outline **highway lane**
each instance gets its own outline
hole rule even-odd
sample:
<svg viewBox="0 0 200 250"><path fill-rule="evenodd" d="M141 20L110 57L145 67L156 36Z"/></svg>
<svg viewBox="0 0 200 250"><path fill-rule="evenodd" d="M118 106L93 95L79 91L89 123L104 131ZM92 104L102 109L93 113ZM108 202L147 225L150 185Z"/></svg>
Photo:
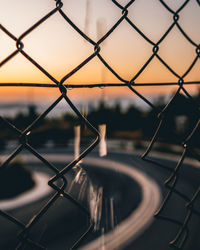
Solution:
<svg viewBox="0 0 200 250"><path fill-rule="evenodd" d="M153 219L153 223L149 226L145 232L132 242L124 249L129 250L129 249L144 250L150 249L155 250L165 250L172 249L168 246L168 242L173 239L177 232L178 227L171 223L161 220ZM169 176L169 171L168 171L148 162L141 160L139 156L131 153L114 152L110 153L104 158L120 162L125 163L133 166L142 171L153 178L157 182L161 188L163 196L165 195L167 190L163 187L163 183L165 179ZM178 186L182 190L187 194L191 195L195 188L198 184L199 176L200 178L199 170L193 168L186 163L183 168L183 172L181 180ZM166 210L165 214L174 218L183 219L185 214L184 203L181 199L174 195L170 201L169 205ZM199 218L194 216L193 220L190 224L190 235L187 243L185 249L188 250L193 250L200 249L200 245L197 237L199 225ZM64 234L57 229L56 236L60 235L64 240L61 241L60 239L54 241L52 240L49 249L63 249L64 243L68 244L68 237L69 233L71 239L76 238L73 234L66 230ZM169 167L173 168L177 164L173 161L162 159L155 159L165 164ZM80 213L78 213L73 209L75 216L79 215L77 218L78 224L79 226L84 224L85 218L81 217ZM59 220L58 215L52 212L51 219L54 218L52 225ZM68 208L68 205L59 204L58 208L66 212ZM97 180L101 183L104 179L104 175L96 175ZM131 193L132 188L128 185L124 190L122 187L122 192L128 193L127 192L128 189ZM95 152L89 155L93 157L98 156ZM55 238L55 229L51 239L56 239ZM123 207L127 207L127 202L125 202ZM77 224L72 221L70 225ZM53 230L53 226L49 227ZM32 205L30 209L33 209ZM111 176L111 180L113 179ZM105 182L109 182L108 180ZM126 214L130 213L130 211ZM119 217L120 219L120 212Z"/></svg>
<svg viewBox="0 0 200 250"><path fill-rule="evenodd" d="M135 249L138 250L150 250L148 249L157 250L166 250L173 249L167 244L174 238L178 231L179 227L169 222L162 220L158 219L154 219L153 223L150 226L146 231L126 248L124 249L129 250ZM162 191L163 196L165 196L167 191L163 184L170 174L168 170L164 169L143 160L137 155L132 153L125 153L116 152L107 156L118 161L122 161L126 163L133 164L134 166L150 176L157 182L160 187ZM189 197L191 197L194 193L196 189L199 185L200 175L200 170L197 168L187 163L188 164L183 164L181 171L180 178L178 182L177 189L181 191ZM174 194L170 200L167 206L162 215L169 216L169 217L183 221L186 211L185 206L185 202L181 198ZM198 235L200 219L195 215L193 215L189 224L190 229L190 233L186 244L184 248L186 250L196 250L200 249L200 243ZM152 161L153 160L164 165L170 168L174 168L177 162L178 161L172 161L159 156L159 158L152 157ZM177 160L180 158L176 156ZM172 159L175 157L171 157Z"/></svg>
<svg viewBox="0 0 200 250"><path fill-rule="evenodd" d="M150 250L148 249L157 250L167 250L171 249L168 243L174 238L178 231L179 227L169 222L153 218L153 222L146 231L129 245L125 250L130 250L134 249L139 250ZM137 154L121 152L110 152L104 159L109 159L114 161L119 162L125 163L131 165L145 173L156 181L160 187L164 198L168 190L163 185L164 181L168 178L170 174L168 170L159 167L154 164L152 164L141 159L139 155ZM183 165L181 171L180 180L178 183L177 188L187 195L190 198L194 192L199 185L200 173L199 169L195 168L188 163ZM176 195L173 195L169 202L169 203L165 210L163 211L165 215L178 220L183 221L186 213L185 205L185 201L184 201ZM184 250L195 250L200 249L199 236L198 238L199 225L200 221L198 217L194 215L191 219L190 228L190 233L186 244ZM170 158L174 160L169 160L169 157L154 158L152 159L165 165L169 168L173 169L176 165L179 158L179 157L170 157ZM97 151L89 155L98 157ZM131 191L130 186L127 190ZM178 159L175 162L174 158ZM123 207L126 207L125 203Z"/></svg>
<svg viewBox="0 0 200 250"><path fill-rule="evenodd" d="M128 245L130 241L131 241L139 235L148 227L152 220L153 215L155 212L161 201L161 197L159 188L155 182L150 178L140 171L136 169L132 166L121 163L114 161L106 160L102 160L95 158L93 158L95 161L104 164L99 168L105 168L105 170L111 169L118 173L123 175L124 173L129 176L139 184L141 189L142 198L138 206L134 209L117 224L113 229L108 232L104 232L104 234L99 238L83 247L83 250L90 250L102 248L107 249L121 249ZM116 214L116 208L126 208L130 207L130 203L137 197L138 190L136 186L132 188L128 186L125 191L125 195L128 199L127 203L120 204L116 205L115 199L112 201L115 202L115 206L113 210L113 214ZM115 186L114 182L107 187L114 185ZM87 165L88 161L87 158L85 164ZM105 178L106 171L103 177ZM123 189L123 186L120 188Z"/></svg>
<svg viewBox="0 0 200 250"><path fill-rule="evenodd" d="M64 198L60 198L48 212L42 218L39 223L36 224L31 231L31 239L38 241L40 238L40 243L50 249L68 249L72 244L86 228L88 218L73 204ZM118 215L115 210L115 217L117 214L117 222L119 223L133 211L135 210L140 202L141 198L139 185L126 175L114 171L102 169L97 170L93 167L94 163L90 162L90 174L94 180L95 184L103 186L104 192L103 206L106 206L105 202L112 194L112 198L117 197L118 200L114 199L115 204L118 208ZM13 249L17 242L16 235L21 231L6 221L5 219L1 218L0 220L1 226L0 230L1 234L0 245L0 249ZM9 211L9 214L12 214L21 221L27 223L34 214L38 212L48 199L44 199L41 201L35 202L26 206ZM104 223L105 233L110 229L110 221L104 220L105 210L100 224ZM29 154L27 157L32 163L32 168L37 169L41 171L42 167L36 162L34 167L33 160ZM131 192L131 195L135 197L130 201L130 192L127 196L127 191L129 188L133 190L137 190L137 192ZM91 237L98 237L99 232L97 230ZM60 168L64 164L59 163L56 167ZM111 182L114 186L114 190L111 184ZM54 162L55 160L55 156L53 156ZM64 163L64 160L60 161ZM107 213L107 219L109 216Z"/></svg>

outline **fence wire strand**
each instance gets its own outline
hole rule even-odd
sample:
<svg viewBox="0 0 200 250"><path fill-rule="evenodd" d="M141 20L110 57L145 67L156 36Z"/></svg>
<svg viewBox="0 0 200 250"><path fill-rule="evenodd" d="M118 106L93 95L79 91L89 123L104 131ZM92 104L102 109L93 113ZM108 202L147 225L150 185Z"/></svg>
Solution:
<svg viewBox="0 0 200 250"><path fill-rule="evenodd" d="M148 147L142 157L143 159L168 170L170 174L164 184L168 192L160 208L155 215L158 218L172 223L178 225L179 229L176 236L169 244L173 247L179 249L183 249L190 232L189 227L189 223L193 214L200 216L200 212L195 207L195 203L200 192L200 187L189 197L176 187L179 180L179 175L182 170L183 163L188 154L199 162L200 156L193 146L192 141L199 129L200 124L199 111L199 103L197 103L186 89L185 86L193 84L200 84L200 81L185 81L185 79L200 59L200 44L195 43L179 23L181 11L187 6L190 0L187 0L175 11L170 8L164 0L158 0L161 6L171 15L173 20L167 29L156 43L151 40L129 17L129 8L135 4L136 0L131 0L124 6L115 0L107 0L112 2L113 6L121 11L121 16L109 30L96 42L94 41L77 26L67 15L63 10L64 1L59 0L55 0L55 8L53 9L25 31L18 37L7 29L3 24L0 24L0 30L7 36L16 43L16 49L12 52L0 62L0 68L20 54L29 61L47 77L48 77L51 83L46 84L32 83L7 83L1 82L0 87L6 86L11 88L15 86L21 87L56 88L60 91L60 96L40 115L22 131L5 118L0 117L0 124L4 124L7 128L13 131L18 137L19 145L8 157L1 165L1 169L6 168L13 159L15 158L25 149L27 150L44 164L49 169L54 172L54 176L49 180L48 185L56 191L52 198L43 206L39 212L30 219L29 223L25 224L14 217L1 210L0 215L20 228L21 232L18 236L19 243L16 249L26 249L27 244L35 249L46 249L36 241L31 240L30 230L45 214L61 196L68 199L72 202L87 214L89 223L88 228L72 247L75 248L91 229L93 224L88 210L65 191L67 181L64 175L92 151L99 144L99 134L95 127L82 115L78 109L72 102L68 96L68 88L81 89L86 88L113 87L117 88L126 87L135 95L157 112L159 123L157 128L153 128L155 132ZM74 113L96 138L80 155L61 170L58 169L29 144L29 135L36 126L63 100L65 101ZM79 34L84 40L94 48L94 52L81 62L72 70L64 75L60 81L55 78L36 60L27 53L24 38L33 33L42 23L46 22L57 13L65 20L66 24L71 26L73 30ZM182 92L195 104L198 120L192 130L182 144L182 154L173 170L148 157L154 145L158 138L163 126L170 117L169 112L176 101L177 97ZM124 79L119 72L113 69L112 67L101 54L101 46L104 41L108 39L113 32L125 22L141 37L152 47L152 53L136 74L129 79ZM159 49L162 44L175 27L179 30L182 35L190 44L194 49L196 55L184 74L180 75L174 70L173 65L169 65L159 54ZM98 58L101 63L121 82L119 83L77 84L65 84L67 80L95 58ZM136 89L141 86L173 86L178 86L175 94L162 110L157 110L153 103ZM164 66L177 80L173 82L159 83L135 83L136 79L140 76L151 63L154 58L157 58L160 64ZM186 213L183 221L179 221L163 215L163 211L174 193L185 201ZM61 187L56 184L58 180L62 180ZM200 1L196 0L197 4L200 5Z"/></svg>

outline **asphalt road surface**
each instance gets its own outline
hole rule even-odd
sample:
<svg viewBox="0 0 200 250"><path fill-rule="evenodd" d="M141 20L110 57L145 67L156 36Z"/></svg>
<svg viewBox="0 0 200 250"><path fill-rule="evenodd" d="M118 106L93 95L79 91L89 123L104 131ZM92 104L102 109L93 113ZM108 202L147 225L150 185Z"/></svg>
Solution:
<svg viewBox="0 0 200 250"><path fill-rule="evenodd" d="M73 242L77 239L78 235L82 234L88 226L88 217L74 205L62 197L42 218L39 223L36 224L31 232L31 239L41 243L49 249L56 250L69 249ZM115 216L114 222L116 226L125 218L137 207L141 199L140 189L137 184L131 181L127 176L100 169L96 170L85 167L94 183L99 186L103 186L104 190L104 211L106 211L106 201L108 197L114 197L115 208L114 212ZM179 227L170 222L153 218L153 221L143 234L139 235L134 241L129 243L124 249L129 250L167 250L172 249L167 245L177 234ZM162 183L169 177L169 171L148 162L144 161L137 155L119 152L113 153L109 153L106 158L117 162L121 162L132 166L142 171L155 180L161 188L162 195L165 196L167 190ZM181 177L177 188L186 194L191 197L199 183L200 175L200 171L186 163L182 168L181 173ZM20 232L20 228L12 223L1 217L0 220L0 249L5 250L15 249L17 242L16 235ZM173 195L164 211L164 215L183 221L186 210L184 201L176 195ZM187 250L196 250L200 249L199 231L200 219L195 215L191 217L191 222L189 225L190 231L188 239L184 249ZM15 210L7 211L25 223L29 221L30 217L36 213L48 199L47 198L21 208ZM109 221L109 216L104 212L101 223L104 228L104 233L112 229L112 225ZM97 230L97 232L90 232L81 245L86 244L93 239L99 236L103 232ZM163 159L157 159L155 160L171 168L175 166L176 162ZM95 157L97 153L91 153L90 156ZM36 163L32 169L38 168ZM26 247L25 249L34 249Z"/></svg>
<svg viewBox="0 0 200 250"><path fill-rule="evenodd" d="M129 250L135 249L138 250L167 250L172 249L168 244L175 236L178 232L179 227L170 222L167 222L163 220L155 219L150 226L144 233L128 246L124 249ZM163 184L170 174L168 170L159 167L154 164L149 163L142 160L138 156L131 154L114 153L107 157L110 157L114 159L120 161L130 164L146 173L154 179L159 185L163 194L163 198L165 196L167 191ZM192 196L199 185L200 175L200 170L188 164L183 164L181 171L180 179L178 182L177 189L188 195L188 198ZM178 220L183 221L186 211L185 206L185 202L174 193L162 215L164 215ZM189 225L189 236L186 244L184 248L186 250L196 250L200 249L199 232L200 218L194 215L191 219L191 223ZM170 168L174 168L177 162L175 161L166 160L163 158L151 158L159 163L161 163ZM177 161L179 158L177 156Z"/></svg>

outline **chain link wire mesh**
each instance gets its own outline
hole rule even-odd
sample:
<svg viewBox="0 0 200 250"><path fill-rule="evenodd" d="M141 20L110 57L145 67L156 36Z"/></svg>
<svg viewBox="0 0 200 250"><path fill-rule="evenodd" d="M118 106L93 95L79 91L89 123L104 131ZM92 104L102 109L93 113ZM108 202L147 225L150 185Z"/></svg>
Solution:
<svg viewBox="0 0 200 250"><path fill-rule="evenodd" d="M189 35L185 32L183 27L179 24L180 14L191 0L187 0L175 11L168 6L165 1L159 0L160 3L173 19L172 23L156 43L151 40L143 31L139 29L129 17L129 7L133 5L137 1L131 0L124 7L117 0L111 0L113 7L121 10L121 16L111 28L96 42L81 30L67 15L62 9L66 1L56 0L54 8L18 37L7 29L3 24L0 24L1 32L5 33L8 37L16 43L16 49L0 62L1 67L13 59L19 54L23 55L25 59L32 63L38 69L50 80L51 84L27 83L0 83L0 87L7 86L11 88L14 86L42 87L57 88L60 92L60 96L41 114L30 124L22 131L5 118L0 117L0 122L17 135L19 141L19 145L1 165L1 170L7 168L10 162L14 159L25 149L39 159L49 169L53 171L55 175L49 180L48 185L55 190L55 194L43 207L37 214L32 217L29 223L25 224L20 221L7 212L0 211L1 216L13 223L22 230L18 237L19 242L16 249L25 249L28 245L34 249L46 249L36 241L31 239L30 230L45 214L54 204L60 197L68 199L81 209L88 217L89 224L88 228L72 247L74 249L87 234L93 226L93 222L89 212L85 207L69 195L65 190L67 183L65 174L91 152L98 145L100 138L99 134L95 127L82 115L78 109L72 102L68 96L68 89L110 87L127 87L132 93L136 95L154 110L157 114L159 123L156 129L152 128L155 132L148 147L142 157L143 160L152 162L162 167L167 168L167 167L153 160L148 156L152 150L155 143L158 139L164 125L169 120L178 96L182 92L193 104L195 114L198 118L189 134L182 143L182 154L177 163L176 167L172 170L168 179L164 183L167 189L169 190L163 202L161 207L156 214L156 217L170 222L180 226L176 236L170 243L171 246L178 249L183 249L189 233L189 224L191 217L195 214L199 216L200 211L194 206L200 192L199 186L195 192L188 197L180 190L178 190L177 186L185 157L189 155L198 161L200 157L193 142L196 135L199 131L200 122L199 117L199 104L191 95L185 87L187 85L200 83L200 81L185 81L185 79L190 73L199 60L200 56L200 44L195 43ZM36 150L29 143L29 136L33 129L63 100L65 101L80 120L97 138L87 147L88 148L63 169L59 170ZM66 25L70 25L84 40L94 48L94 52L71 71L66 73L60 81L53 77L49 72L25 51L25 47L24 38L35 32L42 23L46 22L57 13L66 21ZM108 39L113 32L124 22L128 23L132 29L138 33L152 48L152 54L135 75L129 80L125 79L115 70L108 63L101 54L101 46L104 41ZM183 37L190 43L196 54L191 64L187 69L184 74L180 75L173 69L173 65L169 65L159 54L159 49L163 42L176 26ZM82 68L86 66L93 58L98 58L103 65L121 82L117 84L113 83L85 84L64 84L68 79ZM136 79L140 76L151 63L155 57L170 73L176 77L177 81L172 83L135 83ZM140 93L137 89L138 86L155 86L159 87L173 85L177 86L177 90L169 102L162 109L158 109L154 104ZM185 201L186 212L184 221L178 221L162 214L166 206L174 193ZM61 187L56 184L58 180L62 181ZM200 5L198 0L195 2Z"/></svg>

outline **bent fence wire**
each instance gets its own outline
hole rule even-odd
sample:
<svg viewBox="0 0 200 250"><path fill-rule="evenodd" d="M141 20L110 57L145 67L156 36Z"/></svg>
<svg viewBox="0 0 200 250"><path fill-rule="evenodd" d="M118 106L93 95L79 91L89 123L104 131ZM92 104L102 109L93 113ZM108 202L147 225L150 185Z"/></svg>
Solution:
<svg viewBox="0 0 200 250"><path fill-rule="evenodd" d="M75 247L93 226L93 222L88 211L65 191L65 187L67 183L64 175L78 163L82 159L88 155L99 143L99 134L95 127L83 116L72 102L68 96L68 89L82 88L115 87L119 88L123 86L127 87L133 94L137 96L157 112L159 123L148 147L142 157L144 160L149 161L148 156L158 138L163 126L170 117L170 109L173 113L173 106L179 93L183 92L187 98L193 102L198 118L198 120L189 135L182 143L182 154L175 168L171 172L170 177L166 180L165 185L169 190L160 209L156 214L158 218L166 220L179 226L179 230L176 236L170 243L171 246L179 249L183 248L189 233L189 229L188 224L193 214L200 215L200 211L195 208L195 202L200 192L200 188L197 188L196 192L189 197L176 188L179 181L179 177L185 157L189 154L195 159L199 161L200 157L193 145L193 139L198 132L200 124L199 115L199 105L185 88L186 85L195 84L200 84L200 81L184 81L200 58L200 45L194 42L190 36L184 31L184 27L181 26L179 22L180 13L186 7L190 0L184 1L177 11L172 10L163 0L159 1L163 8L167 10L173 19L172 23L156 43L155 43L137 27L129 17L129 7L134 4L134 0L129 1L124 7L117 0L110 0L113 4L113 8L119 8L122 14L115 24L96 42L89 37L77 26L73 22L62 9L65 1L57 0L55 3L55 8L48 13L18 37L7 29L4 24L0 24L0 28L8 37L16 42L16 49L0 62L1 68L18 54L22 55L45 75L49 78L51 84L23 83L5 83L1 82L0 86L8 86L11 88L14 86L46 87L59 89L60 93L59 98L31 123L27 128L22 131L9 121L2 117L0 122L16 133L20 144L1 165L1 169L6 168L11 161L25 149L34 155L50 169L54 171L55 175L48 182L49 186L56 191L53 197L43 207L38 214L34 215L28 224L25 224L6 212L0 211L1 216L13 223L21 229L21 233L18 235L19 243L16 249L24 249L28 245L38 249L45 249L45 247L39 244L36 240L32 240L29 233L34 224L38 222L52 205L62 196L69 199L87 214L90 222L88 229L77 241L73 247ZM32 147L29 145L29 135L35 126L48 115L48 113L56 107L64 99L72 110L96 137L94 141L89 147L67 166L61 170L59 170ZM48 71L25 51L24 38L28 36L36 30L42 23L47 22L55 13L59 13L66 22L66 25L69 25L89 44L94 47L94 52L71 71L66 73L60 81L53 77ZM152 54L136 74L130 79L125 79L115 70L108 63L101 54L101 44L124 22L128 23L152 48ZM166 61L159 55L159 48L168 35L176 26L182 35L191 45L196 53L191 64L182 76L173 70L173 65L168 65ZM65 83L67 79L73 75L95 58L98 58L103 65L116 77L119 79L120 83L78 84L69 85ZM156 86L161 87L165 85L173 85L177 86L177 91L166 106L160 110L149 100L142 95L137 89L138 86ZM157 58L162 65L173 75L176 77L177 81L169 83L135 83L135 81L151 63L154 58ZM175 193L185 200L187 211L184 221L177 221L162 214L173 193ZM57 187L57 180L62 180L62 185ZM200 5L198 0L195 2Z"/></svg>

